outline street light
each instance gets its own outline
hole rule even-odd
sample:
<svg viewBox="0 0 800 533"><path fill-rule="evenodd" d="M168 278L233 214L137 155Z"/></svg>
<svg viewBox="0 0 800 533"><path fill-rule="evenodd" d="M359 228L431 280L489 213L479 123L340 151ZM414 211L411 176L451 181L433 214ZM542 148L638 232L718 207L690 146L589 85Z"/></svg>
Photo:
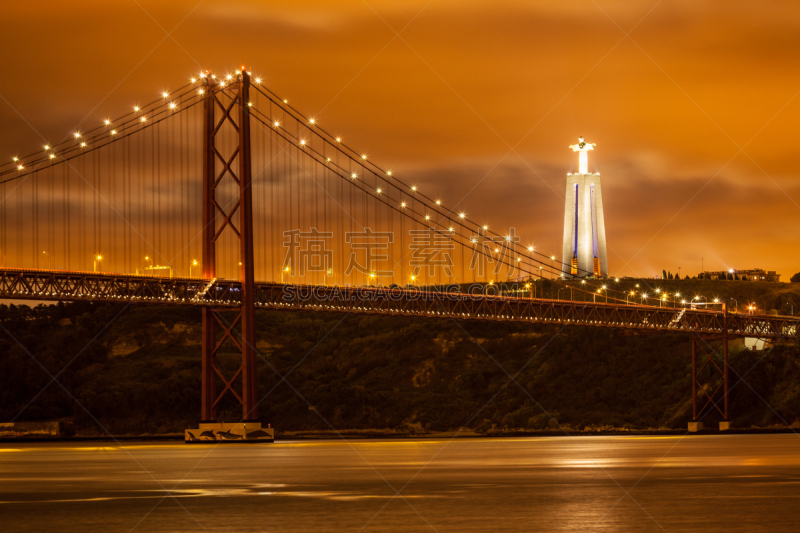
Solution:
<svg viewBox="0 0 800 533"><path fill-rule="evenodd" d="M152 259L148 256L147 257L146 255L145 260L150 261L151 271L153 268L153 263Z"/></svg>
<svg viewBox="0 0 800 533"><path fill-rule="evenodd" d="M647 294L646 293L642 293L641 296L641 302L644 306L644 300L648 299L647 298Z"/></svg>
<svg viewBox="0 0 800 533"><path fill-rule="evenodd" d="M738 301L734 298L730 298L731 301L732 299L735 303L735 308L737 311L738 313Z"/></svg>
<svg viewBox="0 0 800 533"><path fill-rule="evenodd" d="M287 266L281 270L281 282L282 284L285 283L284 278L285 274L290 272L290 268L291 267Z"/></svg>
<svg viewBox="0 0 800 533"><path fill-rule="evenodd" d="M530 287L530 283L525 283L524 286L524 290L520 289L517 290L517 293L523 292L526 293L531 292L529 291Z"/></svg>
<svg viewBox="0 0 800 533"><path fill-rule="evenodd" d="M189 270L189 276L191 279L192 275L192 268L198 265L198 261L196 260L192 260Z"/></svg>
<svg viewBox="0 0 800 533"><path fill-rule="evenodd" d="M607 289L606 285L602 285L602 290L605 291L605 303L608 303L607 296Z"/></svg>
<svg viewBox="0 0 800 533"><path fill-rule="evenodd" d="M786 305L789 305L791 309L791 316L793 316L793 304L789 302L787 302Z"/></svg>
<svg viewBox="0 0 800 533"><path fill-rule="evenodd" d="M94 272L98 272L97 271L98 264L102 261L102 256L98 254L94 257L93 268Z"/></svg>
<svg viewBox="0 0 800 533"><path fill-rule="evenodd" d="M51 268L51 258L50 254L49 254L45 251L41 252L48 257L48 270L52 269Z"/></svg>
<svg viewBox="0 0 800 533"><path fill-rule="evenodd" d="M626 291L626 306L628 303L628 299L629 295L631 297L635 296L635 291L630 291L630 293L627 293Z"/></svg>

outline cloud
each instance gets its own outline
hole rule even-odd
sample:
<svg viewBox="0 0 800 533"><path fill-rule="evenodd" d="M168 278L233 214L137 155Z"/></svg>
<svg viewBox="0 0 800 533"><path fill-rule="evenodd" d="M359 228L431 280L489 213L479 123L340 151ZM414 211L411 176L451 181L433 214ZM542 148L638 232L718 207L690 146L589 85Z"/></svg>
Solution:
<svg viewBox="0 0 800 533"><path fill-rule="evenodd" d="M252 66L277 93L385 168L496 227L516 226L522 235L549 253L561 250L564 175L575 167L575 155L566 148L580 134L599 145L589 162L602 176L612 271L635 259L620 273L658 274L663 269L699 271L700 259L741 265L797 271L800 192L794 142L800 99L800 73L796 51L800 46L800 5L736 1L723 4L682 1L660 3L627 39L623 37L657 2L598 1L600 8L585 2L458 2L451 0L369 3L398 32L421 11L399 39L363 1L332 6L329 2L293 3L207 0L173 36L181 47L167 39L108 99L86 124L121 114L166 88L181 85L196 69L192 58L220 72L244 62ZM164 32L137 7L82 0L75 4L51 1L8 5L9 24L0 41L6 51L0 93L50 140L62 138L164 38ZM0 158L29 152L43 143L5 104L0 103ZM165 29L173 27L194 7L195 3L141 3Z"/></svg>

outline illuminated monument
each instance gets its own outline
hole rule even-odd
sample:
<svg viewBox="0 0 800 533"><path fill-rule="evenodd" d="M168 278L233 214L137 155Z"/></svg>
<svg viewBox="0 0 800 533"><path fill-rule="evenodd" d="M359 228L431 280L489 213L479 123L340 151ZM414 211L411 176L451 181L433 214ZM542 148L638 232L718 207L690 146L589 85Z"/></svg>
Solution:
<svg viewBox="0 0 800 533"><path fill-rule="evenodd" d="M588 151L594 149L595 144L587 143L580 136L578 144L569 146L579 154L579 173L568 173L566 190L563 250L562 260L564 277L585 277L589 276L604 277L608 275L606 244L600 177L599 173L588 173Z"/></svg>

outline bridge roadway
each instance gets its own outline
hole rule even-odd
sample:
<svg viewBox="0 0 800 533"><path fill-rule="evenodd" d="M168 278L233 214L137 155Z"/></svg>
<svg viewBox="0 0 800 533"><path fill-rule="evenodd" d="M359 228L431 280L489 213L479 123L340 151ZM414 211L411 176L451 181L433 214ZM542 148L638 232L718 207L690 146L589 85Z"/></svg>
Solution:
<svg viewBox="0 0 800 533"><path fill-rule="evenodd" d="M663 308L635 304L601 303L462 293L453 291L428 291L415 288L387 288L281 284L272 282L257 282L255 298L257 308L302 311L337 312L379 315L502 321L603 327L645 332L677 332L696 333L704 336L755 337L773 340L791 340L798 336L800 318L784 316L739 314L720 311L667 307ZM1 268L0 273L0 299L16 299L50 301L86 301L205 306L221 309L240 307L241 285L237 280L149 277L126 274Z"/></svg>

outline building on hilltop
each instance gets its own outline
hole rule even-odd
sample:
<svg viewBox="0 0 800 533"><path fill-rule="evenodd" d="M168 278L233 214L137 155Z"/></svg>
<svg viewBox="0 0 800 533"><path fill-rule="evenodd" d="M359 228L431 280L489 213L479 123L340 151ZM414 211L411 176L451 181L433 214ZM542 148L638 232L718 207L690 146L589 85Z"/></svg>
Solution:
<svg viewBox="0 0 800 533"><path fill-rule="evenodd" d="M737 277L741 280L750 281L779 282L780 274L777 274L776 271L765 271L761 269L739 270L733 269L726 271L707 271L701 272L700 277L708 279L736 279Z"/></svg>

